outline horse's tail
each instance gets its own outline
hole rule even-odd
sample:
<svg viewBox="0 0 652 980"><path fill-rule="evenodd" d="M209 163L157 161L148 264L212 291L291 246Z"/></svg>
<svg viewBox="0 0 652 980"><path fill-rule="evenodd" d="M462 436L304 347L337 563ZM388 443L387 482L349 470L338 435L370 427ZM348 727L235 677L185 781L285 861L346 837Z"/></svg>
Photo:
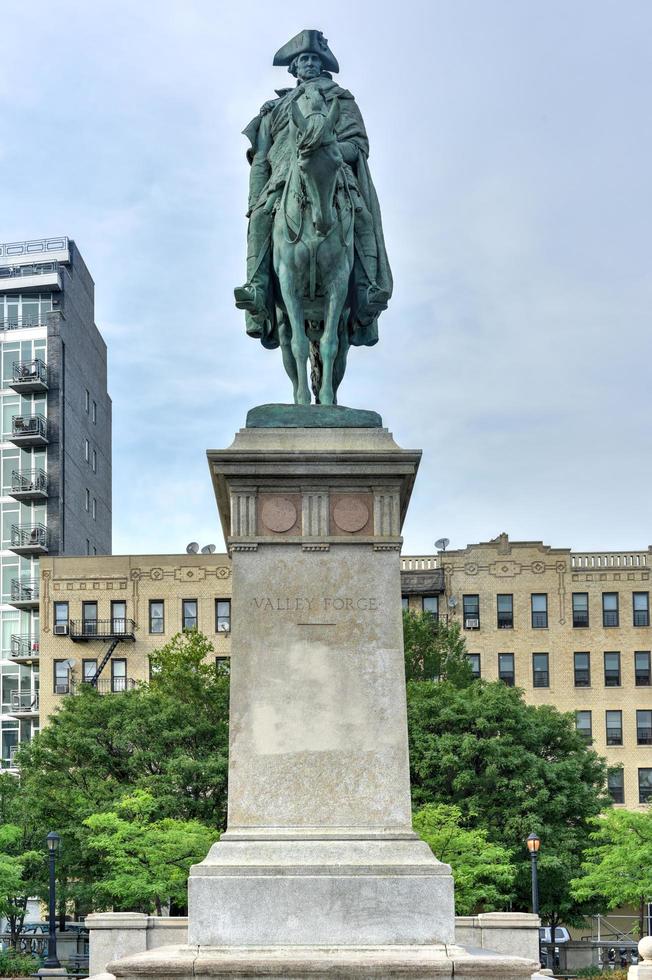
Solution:
<svg viewBox="0 0 652 980"><path fill-rule="evenodd" d="M316 404L319 404L319 394L321 386L323 371L323 366L320 351L320 344L318 340L310 342L310 380L313 393L315 398Z"/></svg>

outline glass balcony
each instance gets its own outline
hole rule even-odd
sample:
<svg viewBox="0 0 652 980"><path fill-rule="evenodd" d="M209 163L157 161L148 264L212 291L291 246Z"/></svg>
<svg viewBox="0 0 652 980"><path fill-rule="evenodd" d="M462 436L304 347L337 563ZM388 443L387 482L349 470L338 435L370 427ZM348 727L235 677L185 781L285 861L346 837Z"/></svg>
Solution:
<svg viewBox="0 0 652 980"><path fill-rule="evenodd" d="M11 603L14 607L26 610L37 609L39 605L39 596L40 588L38 579L13 579L11 583Z"/></svg>
<svg viewBox="0 0 652 980"><path fill-rule="evenodd" d="M44 446L48 444L47 431L47 420L42 414L36 414L32 415L17 415L12 417L12 431L9 439L14 445L21 446Z"/></svg>
<svg viewBox="0 0 652 980"><path fill-rule="evenodd" d="M69 635L72 640L78 642L85 642L95 640L109 640L118 639L135 641L135 622L131 619L113 617L105 620L71 620L69 624Z"/></svg>
<svg viewBox="0 0 652 980"><path fill-rule="evenodd" d="M22 473L17 470L12 470L11 484L11 488L8 492L14 499L27 501L32 500L46 500L48 495L47 474L43 469L36 469Z"/></svg>
<svg viewBox="0 0 652 980"><path fill-rule="evenodd" d="M48 388L47 377L47 366L39 357L28 361L17 361L13 362L13 378L9 383L9 387L18 392L23 393L46 392Z"/></svg>
<svg viewBox="0 0 652 980"><path fill-rule="evenodd" d="M13 692L11 702L10 713L13 717L24 718L34 718L39 716L39 698L38 694L30 692L23 693L21 692Z"/></svg>
<svg viewBox="0 0 652 980"><path fill-rule="evenodd" d="M10 645L10 656L12 661L23 664L39 663L39 640L29 635L17 635L15 634L11 636Z"/></svg>
<svg viewBox="0 0 652 980"><path fill-rule="evenodd" d="M16 554L27 556L34 555L32 556L47 554L48 549L47 540L47 528L41 524L36 524L32 525L12 525L10 549Z"/></svg>

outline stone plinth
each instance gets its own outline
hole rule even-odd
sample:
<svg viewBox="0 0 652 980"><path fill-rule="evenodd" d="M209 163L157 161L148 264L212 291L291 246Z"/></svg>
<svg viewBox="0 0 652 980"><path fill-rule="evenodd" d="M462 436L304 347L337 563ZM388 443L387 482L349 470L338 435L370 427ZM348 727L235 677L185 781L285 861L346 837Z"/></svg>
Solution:
<svg viewBox="0 0 652 980"><path fill-rule="evenodd" d="M229 449L208 454L225 536L233 561L233 606L228 829L203 862L192 869L189 885L189 943L217 945L377 944L451 942L454 938L453 886L449 867L438 862L412 831L400 595L400 531L421 453L401 450L383 428L260 428L242 429Z"/></svg>

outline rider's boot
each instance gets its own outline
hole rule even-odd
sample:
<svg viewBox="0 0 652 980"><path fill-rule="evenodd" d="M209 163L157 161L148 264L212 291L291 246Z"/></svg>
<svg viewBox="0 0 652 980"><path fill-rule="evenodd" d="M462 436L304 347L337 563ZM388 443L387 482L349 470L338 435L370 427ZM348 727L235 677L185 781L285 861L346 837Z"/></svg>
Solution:
<svg viewBox="0 0 652 980"><path fill-rule="evenodd" d="M356 214L356 247L364 275L360 277L357 288L358 301L357 320L364 325L370 324L387 306L390 297L389 290L379 286L376 280L378 262L377 257L377 244L370 216L366 208L361 208Z"/></svg>
<svg viewBox="0 0 652 980"><path fill-rule="evenodd" d="M257 324L262 324L271 317L266 304L269 287L270 265L269 246L273 217L262 207L253 212L250 219L248 236L247 273L247 283L234 289L235 304L237 308L245 310Z"/></svg>

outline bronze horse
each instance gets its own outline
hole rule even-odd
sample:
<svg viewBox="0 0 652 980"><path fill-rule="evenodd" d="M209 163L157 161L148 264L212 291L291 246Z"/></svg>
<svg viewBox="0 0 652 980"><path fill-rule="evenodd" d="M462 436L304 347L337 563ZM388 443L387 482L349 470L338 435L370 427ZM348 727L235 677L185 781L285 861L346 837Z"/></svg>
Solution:
<svg viewBox="0 0 652 980"><path fill-rule="evenodd" d="M344 374L349 345L346 321L348 313L350 280L354 261L354 209L336 133L340 110L337 98L333 99L329 108L318 89L314 88L292 103L290 121L290 146L296 150L273 223L273 261L282 307L279 311L279 337L284 367L293 384L295 404L311 404L311 395L308 380L308 361L311 366L311 380L316 402L323 405L335 405L337 390Z"/></svg>

